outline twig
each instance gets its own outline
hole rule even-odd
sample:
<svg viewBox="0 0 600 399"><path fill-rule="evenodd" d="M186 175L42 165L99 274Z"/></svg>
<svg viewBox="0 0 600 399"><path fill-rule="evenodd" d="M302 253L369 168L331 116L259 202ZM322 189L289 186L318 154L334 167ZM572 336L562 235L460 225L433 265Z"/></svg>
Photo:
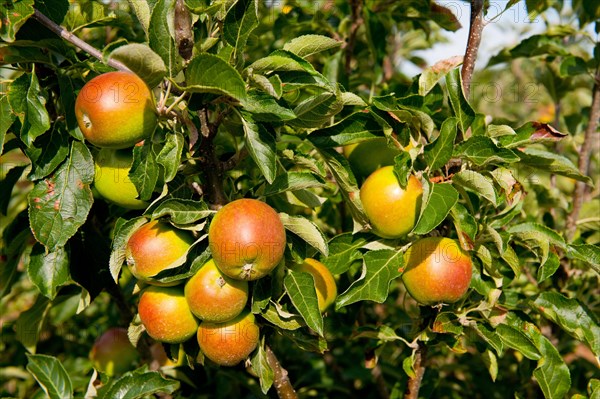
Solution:
<svg viewBox="0 0 600 399"><path fill-rule="evenodd" d="M288 372L282 367L275 355L269 346L266 345L267 361L274 373L274 385L278 395L280 399L297 399L298 397L296 392L292 385L288 376Z"/></svg>
<svg viewBox="0 0 600 399"><path fill-rule="evenodd" d="M351 0L352 19L352 23L350 29L348 40L345 50L345 70L346 76L350 77L351 71L351 64L355 46L357 33L359 28L363 21L362 16L362 0Z"/></svg>
<svg viewBox="0 0 600 399"><path fill-rule="evenodd" d="M381 399L389 399L390 397L389 391L384 378L380 364L378 362L371 371L371 374L375 381L377 390Z"/></svg>
<svg viewBox="0 0 600 399"><path fill-rule="evenodd" d="M415 353L415 362L414 364L415 376L409 379L407 390L404 397L406 399L418 399L418 395L425 370L425 366L427 347L421 342L419 342L419 347Z"/></svg>
<svg viewBox="0 0 600 399"><path fill-rule="evenodd" d="M175 5L174 18L175 38L179 53L184 59L188 60L192 57L194 43L192 25L192 20L191 15L183 0L177 0Z"/></svg>
<svg viewBox="0 0 600 399"><path fill-rule="evenodd" d="M480 44L484 25L483 16L483 0L471 0L471 13L469 34L466 51L461 72L463 85L463 90L466 98L469 99L470 91L471 81Z"/></svg>
<svg viewBox="0 0 600 399"><path fill-rule="evenodd" d="M578 164L580 173L584 175L588 175L589 171L591 153L593 141L593 135L597 134L600 118L600 66L596 71L593 92L593 98L590 112L589 123L586 129L584 141L579 152L579 157ZM586 191L586 184L582 182L577 182L573 200L573 208L567 219L567 236L570 241L575 234L577 222Z"/></svg>
<svg viewBox="0 0 600 399"><path fill-rule="evenodd" d="M55 23L39 11L36 8L32 17L54 33L101 61L114 68L121 71L132 72L129 68L119 61L112 59L104 60L102 52L79 38L59 25Z"/></svg>
<svg viewBox="0 0 600 399"><path fill-rule="evenodd" d="M203 187L208 199L212 209L218 209L228 202L224 192L223 181L223 170L221 161L217 157L213 140L217 133L218 125L211 124L208 119L208 112L206 108L199 110L199 115L201 123L200 130L203 137L200 146L200 152L205 160L206 166L203 171L206 177L207 184Z"/></svg>

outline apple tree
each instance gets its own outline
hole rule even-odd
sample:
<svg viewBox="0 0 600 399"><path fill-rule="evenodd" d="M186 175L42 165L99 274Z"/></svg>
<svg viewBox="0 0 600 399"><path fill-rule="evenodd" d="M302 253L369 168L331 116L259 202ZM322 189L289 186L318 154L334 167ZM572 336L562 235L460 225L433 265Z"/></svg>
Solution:
<svg viewBox="0 0 600 399"><path fill-rule="evenodd" d="M529 0L525 2L342 0L16 0L0 2L0 243L0 396L19 398L218 398L379 397L599 398L600 392L600 191L600 39L600 4L590 1ZM506 18L513 19L520 42L495 54L484 68L474 69L486 29ZM470 21L464 55L442 54L430 66L418 53L444 41L446 32L461 30L461 20ZM536 34L524 32L535 23Z"/></svg>

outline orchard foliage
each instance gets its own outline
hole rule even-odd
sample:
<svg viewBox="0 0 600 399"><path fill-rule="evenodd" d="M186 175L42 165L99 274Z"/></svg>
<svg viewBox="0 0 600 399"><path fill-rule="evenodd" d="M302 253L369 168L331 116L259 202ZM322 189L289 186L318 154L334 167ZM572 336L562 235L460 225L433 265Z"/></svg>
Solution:
<svg viewBox="0 0 600 399"><path fill-rule="evenodd" d="M399 397L425 373L419 390L422 397L496 397L597 398L600 391L600 329L599 324L600 214L598 146L582 161L583 148L598 141L598 131L585 139L588 126L597 126L600 49L600 6L595 1L526 1L527 14L515 22L544 24L544 31L500 52L463 88L460 57L441 55L438 63L427 67L417 52L442 40L442 32L460 28L456 11L469 12L464 2L360 0L151 0L108 1L18 0L0 2L0 175L1 248L0 291L0 396L21 398L122 397L276 397L284 368L300 397ZM136 309L143 283L137 282L126 265L127 242L146 221L158 219L194 238L185 254L151 279L183 294L183 284L211 259L208 232L217 208L239 198L259 199L276 209L286 232L284 260L267 276L250 282L247 309L260 327L259 343L246 362L232 368L220 367L203 356L195 339L163 346L170 360L157 357ZM123 175L114 184L133 184L144 210L126 209L105 200L96 190L94 164L100 150L84 139L75 114L76 97L86 82L116 68L133 70L154 92L158 122L151 136L134 147L126 182ZM356 176L341 147L381 138L398 153L393 160L393 174L402 188L416 178L424 188L413 229L402 238L384 239L374 234L361 202L362 176ZM415 240L430 236L456 239L473 261L473 275L468 293L455 303L420 307L403 286L404 253ZM126 327L141 356L136 369L114 376L96 372L87 356L96 338L114 326ZM299 266L308 258L318 259L335 277L338 297L322 314L314 276ZM97 55L73 45L39 23L41 14L99 50ZM515 1L485 4L485 17L514 18ZM408 63L425 69L416 76L407 76L400 67ZM575 223L569 227L569 217L578 206ZM559 15L560 23L548 23L550 15ZM499 88L491 101L489 87Z"/></svg>

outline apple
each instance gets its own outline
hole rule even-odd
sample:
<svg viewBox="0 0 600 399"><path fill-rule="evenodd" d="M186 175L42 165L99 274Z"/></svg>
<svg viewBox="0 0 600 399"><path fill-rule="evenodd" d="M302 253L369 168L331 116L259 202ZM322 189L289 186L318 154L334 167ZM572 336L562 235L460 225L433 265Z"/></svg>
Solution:
<svg viewBox="0 0 600 399"><path fill-rule="evenodd" d="M90 359L95 369L110 376L124 373L132 368L138 359L138 353L136 349L129 340L126 328L118 328L114 327L107 330L95 341L89 354Z"/></svg>
<svg viewBox="0 0 600 399"><path fill-rule="evenodd" d="M202 322L197 331L197 338L201 352L209 359L218 365L227 366L233 366L246 359L257 346L259 341L259 328L252 313L246 311L230 321L223 323Z"/></svg>
<svg viewBox="0 0 600 399"><path fill-rule="evenodd" d="M215 264L223 274L234 279L245 280L255 280L265 276L271 272L283 258L286 241L285 229L276 211L266 203L253 199L239 199L224 206L216 213L209 227L209 245Z"/></svg>
<svg viewBox="0 0 600 399"><path fill-rule="evenodd" d="M395 149L388 146L386 138L382 137L363 141L359 143L347 145L343 147L344 154L348 160L352 169L356 176L361 180L369 176L370 174L384 166L394 165L394 157L403 152L399 149Z"/></svg>
<svg viewBox="0 0 600 399"><path fill-rule="evenodd" d="M118 71L102 74L92 79L84 85L77 97L75 104L75 112L78 123L84 137L91 143L102 148L123 149L134 145L152 134L157 124L156 108L152 92L141 78L133 73Z"/></svg>
<svg viewBox="0 0 600 399"><path fill-rule="evenodd" d="M410 295L418 302L425 305L430 305L440 303L454 303L464 296L470 285L472 273L472 262L469 254L462 250L458 242L452 239L440 237L428 237L417 240L407 251L404 256L405 261L403 268L402 280Z"/></svg>
<svg viewBox="0 0 600 399"><path fill-rule="evenodd" d="M121 150L101 149L94 158L95 168L94 186L97 192L101 197L110 202L127 209L145 209L148 205L148 203L137 198L138 194L137 190L135 186L128 176L133 160L133 156L130 150Z"/></svg>
<svg viewBox="0 0 600 399"><path fill-rule="evenodd" d="M334 302L337 296L337 288L335 280L332 274L324 264L312 258L308 258L301 264L294 264L289 267L293 270L310 273L313 277L318 301L319 309L322 313Z"/></svg>
<svg viewBox="0 0 600 399"><path fill-rule="evenodd" d="M400 185L393 170L393 166L387 166L377 170L366 179L360 190L360 197L365 213L369 219L374 233L384 238L400 238L406 235L414 228L420 211L423 189L419 180L413 174L409 177L407 186L404 190Z"/></svg>
<svg viewBox="0 0 600 399"><path fill-rule="evenodd" d="M186 301L182 287L166 287L150 286L142 292L138 305L138 312L142 323L145 327L148 334L153 338L159 341L173 344L185 342L196 333L198 326L198 322L192 313Z"/></svg>
<svg viewBox="0 0 600 399"><path fill-rule="evenodd" d="M217 322L224 322L232 319L241 313L246 305L248 298L248 282L246 281L232 279L222 274L211 259L192 277L187 282L184 290L186 299L193 314L204 321Z"/></svg>
<svg viewBox="0 0 600 399"><path fill-rule="evenodd" d="M194 240L193 236L187 232L177 229L168 223L157 220L153 220L145 224L135 231L130 237L126 246L126 260L132 274L138 279L151 284L161 285L151 278L164 270L171 268L175 262L183 260L183 259Z"/></svg>

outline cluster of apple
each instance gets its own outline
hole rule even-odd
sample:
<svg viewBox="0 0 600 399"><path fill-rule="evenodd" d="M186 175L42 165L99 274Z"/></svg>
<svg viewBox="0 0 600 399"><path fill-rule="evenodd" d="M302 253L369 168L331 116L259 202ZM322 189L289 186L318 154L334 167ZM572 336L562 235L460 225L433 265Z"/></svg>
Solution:
<svg viewBox="0 0 600 399"><path fill-rule="evenodd" d="M133 161L132 146L150 137L157 125L156 105L151 91L142 79L132 73L116 71L102 74L92 79L83 86L76 99L75 112L79 127L85 139L100 149L94 156L95 168L95 190L106 200L128 209L145 209L148 204L138 198L136 187L127 177Z"/></svg>
<svg viewBox="0 0 600 399"><path fill-rule="evenodd" d="M352 168L359 179L365 179L360 189L360 197L365 213L369 219L373 232L383 238L395 239L404 237L413 229L418 219L423 193L422 184L416 176L411 175L405 188L401 188L393 168L394 158L401 151L388 147L384 138L377 138L344 148L344 152ZM469 287L472 275L472 264L470 256L462 250L458 242L452 239L443 237L429 237L419 239L405 252L402 279L410 295L418 302L425 305L456 302L465 294Z"/></svg>

